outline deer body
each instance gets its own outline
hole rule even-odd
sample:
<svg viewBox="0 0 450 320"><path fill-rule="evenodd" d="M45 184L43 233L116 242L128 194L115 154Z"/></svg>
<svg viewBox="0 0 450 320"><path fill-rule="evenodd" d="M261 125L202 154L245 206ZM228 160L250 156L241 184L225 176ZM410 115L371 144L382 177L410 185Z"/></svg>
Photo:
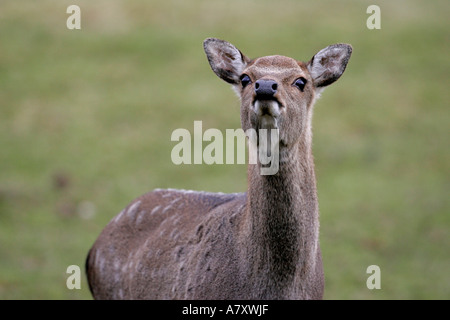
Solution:
<svg viewBox="0 0 450 320"><path fill-rule="evenodd" d="M338 79L345 69L351 53L351 46L342 44L334 45L322 50L307 63L281 56L270 56L250 60L230 43L216 39L206 39L204 48L213 71L221 78L232 85L241 98L241 123L243 129L278 129L279 170L273 175L260 175L260 162L248 166L248 189L246 193L222 194L169 189L150 192L136 199L107 225L90 251L86 264L89 284L94 297L100 299L322 299L324 280L319 241L319 216L317 194L311 143L312 135L311 128L312 110L315 99L323 88Z"/></svg>

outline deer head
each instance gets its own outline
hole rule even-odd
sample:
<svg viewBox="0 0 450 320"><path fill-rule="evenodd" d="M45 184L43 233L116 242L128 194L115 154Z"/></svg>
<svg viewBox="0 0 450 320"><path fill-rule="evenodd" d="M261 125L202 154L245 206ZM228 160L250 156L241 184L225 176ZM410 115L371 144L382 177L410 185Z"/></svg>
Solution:
<svg viewBox="0 0 450 320"><path fill-rule="evenodd" d="M231 84L241 100L241 123L244 130L251 128L256 130L263 129L279 129L279 149L290 149L297 144L302 135L309 134L314 102L324 88L337 80L343 73L352 52L352 47L347 44L334 44L321 50L307 63L283 56L278 55L249 59L233 45L225 41L213 38L209 38L204 41L204 49L212 69L218 77Z"/></svg>

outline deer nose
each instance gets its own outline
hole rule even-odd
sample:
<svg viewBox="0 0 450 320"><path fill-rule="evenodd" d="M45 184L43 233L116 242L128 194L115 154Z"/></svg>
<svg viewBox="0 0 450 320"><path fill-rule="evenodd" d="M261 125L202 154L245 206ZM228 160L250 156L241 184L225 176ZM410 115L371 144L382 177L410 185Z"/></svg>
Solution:
<svg viewBox="0 0 450 320"><path fill-rule="evenodd" d="M261 79L256 81L255 86L255 91L257 98L262 98L260 99L268 98L272 98L275 94L277 91L278 85L276 81L268 79Z"/></svg>

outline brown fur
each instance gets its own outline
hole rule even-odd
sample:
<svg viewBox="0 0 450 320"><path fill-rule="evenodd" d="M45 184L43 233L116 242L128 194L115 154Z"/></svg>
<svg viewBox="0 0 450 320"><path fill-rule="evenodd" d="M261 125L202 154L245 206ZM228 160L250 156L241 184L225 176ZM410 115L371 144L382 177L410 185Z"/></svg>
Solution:
<svg viewBox="0 0 450 320"><path fill-rule="evenodd" d="M88 279L93 296L97 299L319 299L323 298L324 280L319 241L319 216L316 183L311 145L311 124L313 104L321 88L337 80L344 70L351 53L351 46L342 44L332 46L320 51L320 61L305 63L281 56L271 56L250 60L229 43L218 39L207 39L204 43L205 51L214 72L225 81L234 85L241 98L241 120L243 129L259 129L262 123L253 108L255 101L254 83L259 79L270 79L277 82L279 88L273 98L278 102L280 113L276 118L279 130L280 161L278 173L271 175L260 175L260 163L248 166L248 192L241 194L219 194L179 190L155 190L136 199L106 226L90 251L86 264ZM302 92L292 84L302 76L307 82ZM249 75L252 83L242 88L239 78L243 74Z"/></svg>

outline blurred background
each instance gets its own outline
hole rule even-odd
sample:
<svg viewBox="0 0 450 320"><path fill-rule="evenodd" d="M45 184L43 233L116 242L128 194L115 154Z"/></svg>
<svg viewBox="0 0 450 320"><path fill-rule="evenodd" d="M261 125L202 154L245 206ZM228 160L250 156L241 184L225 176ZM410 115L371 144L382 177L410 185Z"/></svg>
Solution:
<svg viewBox="0 0 450 320"><path fill-rule="evenodd" d="M227 192L246 191L246 165L174 165L169 157L175 144L170 140L173 129L185 128L192 132L194 120L203 120L203 128L235 129L240 127L239 101L228 85L213 74L203 52L202 41L209 36L228 40L250 57L280 54L306 61L327 45L339 42L352 43L354 51L344 76L325 91L316 105L313 123L315 158L321 218L320 236L326 279L325 299L450 299L450 201L449 102L450 2L446 0L424 1L291 1L231 0L227 1L175 0L18 1L2 0L0 7L0 299L91 299L84 272L84 261L89 249L105 225L133 199L149 190L165 187ZM82 270L81 290L69 290L66 286L68 265L79 265ZM81 30L68 30L66 8L73 3L81 8ZM370 15L365 11L373 3L381 8L381 30L369 30L365 24ZM381 290L368 290L366 268L377 264L381 271Z"/></svg>

